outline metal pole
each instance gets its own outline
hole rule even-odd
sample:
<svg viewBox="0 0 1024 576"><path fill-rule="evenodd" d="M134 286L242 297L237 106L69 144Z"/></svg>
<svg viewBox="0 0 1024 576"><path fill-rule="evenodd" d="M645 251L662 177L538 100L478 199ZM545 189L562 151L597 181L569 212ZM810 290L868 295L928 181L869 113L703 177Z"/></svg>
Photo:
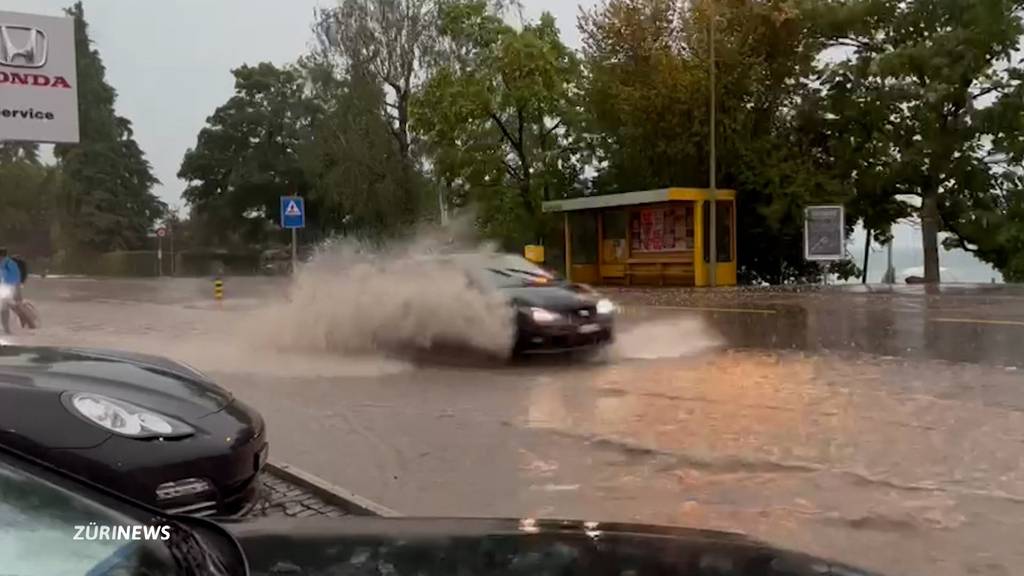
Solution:
<svg viewBox="0 0 1024 576"><path fill-rule="evenodd" d="M564 232L564 243L565 253L564 257L565 261L565 279L570 282L572 281L571 268L572 264L571 253L572 248L571 243L571 237L569 211L563 212Z"/></svg>
<svg viewBox="0 0 1024 576"><path fill-rule="evenodd" d="M297 229L292 227L291 232L291 272L293 276L296 272L297 268Z"/></svg>
<svg viewBox="0 0 1024 576"><path fill-rule="evenodd" d="M717 267L716 192L716 93L715 64L715 19L714 0L709 0L709 55L710 98L709 175L710 202L709 213L709 242L707 248L709 252L709 265L708 282L711 287L717 286L716 276Z"/></svg>
<svg viewBox="0 0 1024 576"><path fill-rule="evenodd" d="M170 252L171 268L170 275L173 277L175 274L175 265L174 244L174 240L173 223L172 226L168 228L169 236Z"/></svg>
<svg viewBox="0 0 1024 576"><path fill-rule="evenodd" d="M444 184L438 187L438 195L440 218L441 225L443 226L447 225L448 221L448 216L445 198Z"/></svg>
<svg viewBox="0 0 1024 576"><path fill-rule="evenodd" d="M158 273L158 277L162 277L162 261L163 257L162 244L162 237L158 235L158 248L157 255Z"/></svg>
<svg viewBox="0 0 1024 576"><path fill-rule="evenodd" d="M894 277L895 277L893 265L893 241L891 238L887 247L887 266L886 270L885 283L889 284L893 284L895 280Z"/></svg>

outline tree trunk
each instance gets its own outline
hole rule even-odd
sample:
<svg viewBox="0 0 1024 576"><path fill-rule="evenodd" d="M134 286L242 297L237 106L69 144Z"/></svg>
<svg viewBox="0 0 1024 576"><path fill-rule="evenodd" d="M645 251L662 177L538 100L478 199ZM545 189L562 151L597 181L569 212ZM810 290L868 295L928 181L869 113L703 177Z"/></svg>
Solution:
<svg viewBox="0 0 1024 576"><path fill-rule="evenodd" d="M871 229L865 228L866 235L864 249L863 268L861 282L865 285L868 275L868 269L871 240Z"/></svg>
<svg viewBox="0 0 1024 576"><path fill-rule="evenodd" d="M939 221L937 191L931 190L924 193L922 197L921 218L922 243L924 262L924 283L940 283L940 278L938 248Z"/></svg>
<svg viewBox="0 0 1024 576"><path fill-rule="evenodd" d="M397 128L397 137L400 155L403 161L408 161L410 157L409 120L409 91L396 92L398 125Z"/></svg>
<svg viewBox="0 0 1024 576"><path fill-rule="evenodd" d="M531 193L531 175L528 167L525 164L521 167L523 175L519 183L519 191L522 202L527 214L532 217L534 214L534 206Z"/></svg>

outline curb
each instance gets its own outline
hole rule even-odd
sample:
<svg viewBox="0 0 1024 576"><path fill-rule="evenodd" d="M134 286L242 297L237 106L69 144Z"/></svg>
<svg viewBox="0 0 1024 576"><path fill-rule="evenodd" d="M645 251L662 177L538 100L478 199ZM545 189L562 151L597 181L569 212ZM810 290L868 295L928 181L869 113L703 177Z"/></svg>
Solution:
<svg viewBox="0 0 1024 576"><path fill-rule="evenodd" d="M399 517L400 513L356 494L344 488L283 462L268 461L264 467L273 474L308 490L328 503L337 506L350 514L364 516Z"/></svg>

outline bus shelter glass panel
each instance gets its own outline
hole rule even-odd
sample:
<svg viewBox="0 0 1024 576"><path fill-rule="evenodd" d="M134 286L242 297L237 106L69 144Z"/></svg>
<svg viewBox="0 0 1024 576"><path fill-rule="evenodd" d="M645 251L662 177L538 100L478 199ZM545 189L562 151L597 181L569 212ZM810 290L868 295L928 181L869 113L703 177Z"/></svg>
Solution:
<svg viewBox="0 0 1024 576"><path fill-rule="evenodd" d="M618 264L626 261L628 257L627 242L627 211L623 209L615 209L602 212L602 262L606 264Z"/></svg>
<svg viewBox="0 0 1024 576"><path fill-rule="evenodd" d="M733 216L733 202L728 200L718 200L716 208L716 238L717 262L732 262ZM708 247L710 243L710 202L703 202L703 223L704 261L709 263L710 259Z"/></svg>
<svg viewBox="0 0 1024 576"><path fill-rule="evenodd" d="M564 219L560 216L555 223L548 231L543 239L544 251L544 267L557 274L564 277L566 272L565 267L565 242Z"/></svg>
<svg viewBox="0 0 1024 576"><path fill-rule="evenodd" d="M571 257L572 265L598 264L598 229L597 222L598 214L594 212L574 212L569 214Z"/></svg>

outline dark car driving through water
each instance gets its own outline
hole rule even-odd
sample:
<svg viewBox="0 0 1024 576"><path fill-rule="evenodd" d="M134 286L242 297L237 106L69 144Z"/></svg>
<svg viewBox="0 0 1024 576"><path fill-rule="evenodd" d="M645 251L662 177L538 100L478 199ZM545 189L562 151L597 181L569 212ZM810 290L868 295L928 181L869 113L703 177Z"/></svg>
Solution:
<svg viewBox="0 0 1024 576"><path fill-rule="evenodd" d="M565 281L552 272L516 255L467 253L449 255L442 258L466 272L471 284L479 290L496 293L515 311L515 327L514 354L560 352L599 347L613 342L616 307L614 303L588 286Z"/></svg>
<svg viewBox="0 0 1024 576"><path fill-rule="evenodd" d="M0 351L0 445L14 448L140 501L177 513L228 515L242 511L257 497L257 478L269 452L264 423L260 414L189 366L160 357L130 353L64 348L1 346Z"/></svg>

